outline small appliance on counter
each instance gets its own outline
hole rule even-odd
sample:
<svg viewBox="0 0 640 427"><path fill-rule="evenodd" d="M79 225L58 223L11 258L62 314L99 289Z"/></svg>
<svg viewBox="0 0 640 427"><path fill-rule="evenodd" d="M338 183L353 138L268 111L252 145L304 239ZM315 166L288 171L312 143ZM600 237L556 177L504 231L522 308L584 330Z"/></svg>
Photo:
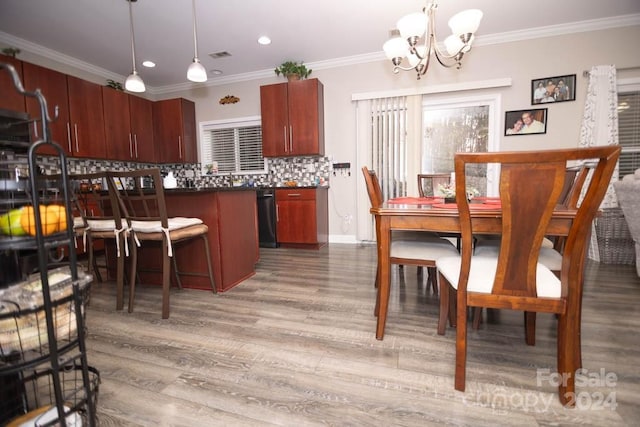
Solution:
<svg viewBox="0 0 640 427"><path fill-rule="evenodd" d="M173 189L177 187L177 180L173 174L174 173L170 171L167 175L163 180L163 187L166 189Z"/></svg>

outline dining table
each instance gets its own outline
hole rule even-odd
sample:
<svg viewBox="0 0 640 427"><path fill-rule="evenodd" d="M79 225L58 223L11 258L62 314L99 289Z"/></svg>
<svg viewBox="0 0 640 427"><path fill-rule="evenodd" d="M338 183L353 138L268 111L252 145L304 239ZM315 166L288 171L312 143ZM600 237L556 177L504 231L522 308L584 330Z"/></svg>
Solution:
<svg viewBox="0 0 640 427"><path fill-rule="evenodd" d="M445 203L444 199L437 197L402 197L387 200L378 207L373 207L369 210L374 216L376 221L377 233L379 280L379 306L376 330L376 338L381 341L384 336L389 300L391 275L390 262L391 230L403 230L426 231L451 234L460 233L460 219L456 203ZM502 214L499 199L495 197L477 197L471 201L470 206L473 233L499 235L502 228ZM547 236L567 236L578 210L558 205L554 211L547 229ZM581 284L582 277L572 279L574 286Z"/></svg>

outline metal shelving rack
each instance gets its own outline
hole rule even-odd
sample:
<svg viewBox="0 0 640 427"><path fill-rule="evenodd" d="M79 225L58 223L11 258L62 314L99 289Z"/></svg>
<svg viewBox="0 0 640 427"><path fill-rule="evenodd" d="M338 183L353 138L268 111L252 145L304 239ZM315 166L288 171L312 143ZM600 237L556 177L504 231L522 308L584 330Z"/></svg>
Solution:
<svg viewBox="0 0 640 427"><path fill-rule="evenodd" d="M29 178L0 179L0 215L28 206L33 206L34 228L31 235L23 235L9 228L9 234L0 235L0 252L12 254L28 253L37 259L36 273L30 274L23 273L14 283L0 289L0 425L27 422L40 426L60 425L64 426L97 425L96 407L100 373L88 364L85 343L85 308L92 276L82 271L78 271L70 191L65 153L59 145L51 141L46 100L39 90L26 92L12 65L0 63L0 72L8 72L17 91L27 97L35 98L40 104L40 121L42 139L30 144L15 143L16 152L23 152L10 159L0 159L0 170L6 176L17 167L25 167ZM51 177L41 174L38 155L39 149L45 145L56 150L61 173ZM46 205L59 205L65 214L60 231L50 231L44 222L48 214ZM56 264L55 255L60 247L68 254L68 261L62 267ZM3 146L12 145L3 141Z"/></svg>

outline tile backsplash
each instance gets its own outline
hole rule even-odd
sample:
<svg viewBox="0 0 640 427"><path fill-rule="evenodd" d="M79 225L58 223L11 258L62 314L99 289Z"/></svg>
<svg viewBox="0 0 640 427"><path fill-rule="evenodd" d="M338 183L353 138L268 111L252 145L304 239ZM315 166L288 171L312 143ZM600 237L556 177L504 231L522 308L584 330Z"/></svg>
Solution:
<svg viewBox="0 0 640 427"><path fill-rule="evenodd" d="M299 186L329 185L329 178L331 174L331 163L327 157L295 157L291 158L267 158L267 173L257 174L205 174L200 163L157 164L106 160L67 158L68 173L90 173L102 170L127 170L151 167L160 167L162 174L166 175L171 170L177 179L178 187L186 187L190 184L199 188L208 187L231 186L234 182L246 185L276 187L285 186L285 181L296 181ZM42 157L38 163L45 174L59 173L59 159L55 157Z"/></svg>

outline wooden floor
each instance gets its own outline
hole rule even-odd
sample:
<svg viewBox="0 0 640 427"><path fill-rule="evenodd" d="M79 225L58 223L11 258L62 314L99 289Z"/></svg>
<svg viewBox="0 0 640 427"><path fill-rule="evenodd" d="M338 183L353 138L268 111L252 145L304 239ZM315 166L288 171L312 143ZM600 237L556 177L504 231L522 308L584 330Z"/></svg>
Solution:
<svg viewBox="0 0 640 427"><path fill-rule="evenodd" d="M579 409L564 409L558 402L556 388L547 380L556 367L555 317L538 314L537 346L525 346L521 313L504 311L488 316L479 331L470 331L469 339L466 393L453 390L455 330L449 329L444 337L436 335L437 300L417 278L415 268L405 268L406 280L401 282L395 269L385 340L375 340L374 292L375 252L374 246L332 244L318 251L262 249L256 276L229 291L216 295L206 291L172 289L170 320L160 319L160 289L138 286L135 313L115 312L114 283L94 283L87 313L89 362L101 372L98 408L100 426L312 426L319 425L352 426L506 425L549 426L584 424L598 426L638 425L640 414L640 281L633 266L589 264L584 296L583 325L583 364L590 375L582 377L584 385L577 387Z"/></svg>

